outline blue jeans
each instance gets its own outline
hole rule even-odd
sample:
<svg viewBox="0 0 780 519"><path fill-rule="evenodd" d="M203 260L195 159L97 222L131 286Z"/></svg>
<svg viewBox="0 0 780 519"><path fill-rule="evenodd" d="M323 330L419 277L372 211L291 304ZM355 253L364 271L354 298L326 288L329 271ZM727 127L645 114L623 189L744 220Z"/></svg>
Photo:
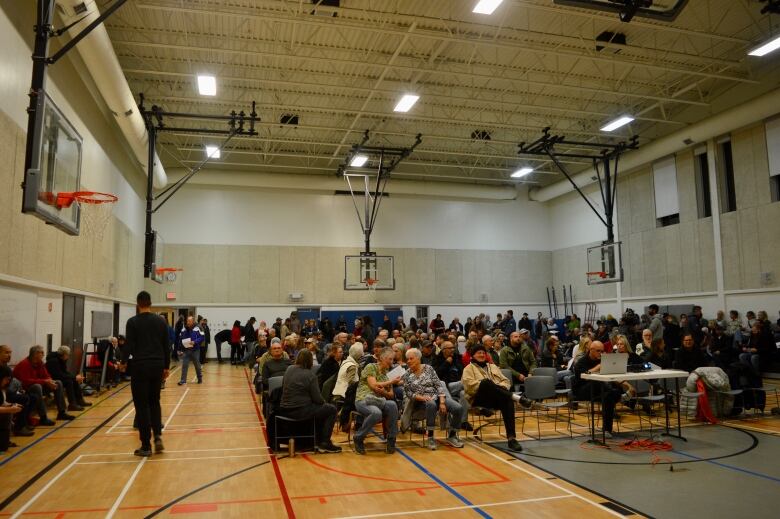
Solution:
<svg viewBox="0 0 780 519"><path fill-rule="evenodd" d="M182 358L183 362L181 372L181 377L180 382L185 383L187 382L187 375L190 361L194 362L198 381L202 381L202 377L201 366L199 358L199 350L195 348L183 349L183 356Z"/></svg>
<svg viewBox="0 0 780 519"><path fill-rule="evenodd" d="M449 395L445 395L445 404L446 406L450 432L459 430L462 422L462 406ZM436 416L439 411L439 396L432 400L425 402L415 402L415 409L424 407L425 409L427 430L434 431Z"/></svg>
<svg viewBox="0 0 780 519"><path fill-rule="evenodd" d="M354 438L358 440L363 440L376 424L383 420L386 424L388 439L395 439L397 435L398 423L398 408L396 402L392 400L385 400L381 407L373 403L368 406L364 400L355 401L355 408L364 418L361 426L355 434Z"/></svg>

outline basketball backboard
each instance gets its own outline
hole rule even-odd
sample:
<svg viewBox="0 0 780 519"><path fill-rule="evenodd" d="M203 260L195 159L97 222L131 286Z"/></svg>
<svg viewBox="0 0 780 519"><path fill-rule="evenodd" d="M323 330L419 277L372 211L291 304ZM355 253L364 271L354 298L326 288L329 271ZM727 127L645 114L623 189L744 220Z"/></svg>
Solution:
<svg viewBox="0 0 780 519"><path fill-rule="evenodd" d="M606 243L596 246L587 248L587 259L588 263L587 280L589 285L623 282L623 275L621 251L621 242L614 242L612 243Z"/></svg>
<svg viewBox="0 0 780 519"><path fill-rule="evenodd" d="M22 212L34 215L72 235L78 235L80 228L80 204L75 203L67 207L57 207L57 193L79 191L82 155L82 138L65 116L47 94L41 91L37 101L35 124L28 138L28 144L26 162L28 166L25 174Z"/></svg>
<svg viewBox="0 0 780 519"><path fill-rule="evenodd" d="M379 290L395 290L394 265L394 256L379 256L372 254L355 255L345 256L345 275L344 286L345 290L368 290L369 288ZM368 283L366 279L370 280Z"/></svg>

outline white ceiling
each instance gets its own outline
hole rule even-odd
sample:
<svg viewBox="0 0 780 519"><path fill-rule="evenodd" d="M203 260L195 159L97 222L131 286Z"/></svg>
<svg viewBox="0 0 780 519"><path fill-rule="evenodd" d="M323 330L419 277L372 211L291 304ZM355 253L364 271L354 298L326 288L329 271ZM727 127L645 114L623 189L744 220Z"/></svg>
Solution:
<svg viewBox="0 0 780 519"><path fill-rule="evenodd" d="M778 58L748 58L747 51L770 35L770 21L758 0L691 0L676 21L668 23L641 18L622 24L616 14L555 5L552 0L506 0L492 16L471 13L476 0L341 0L341 8L318 7L308 0L130 0L105 23L132 91L168 111L225 115L232 110L249 112L254 99L261 122L258 137L233 138L215 167L279 173L334 175L353 144L359 143L365 130L371 131L370 145L410 146L419 132L424 142L396 169L397 178L420 179L427 177L470 182L507 182L510 172L528 162L539 168L524 180L544 186L562 178L551 164L517 156L517 143L536 139L544 126L576 140L605 141L608 137L597 129L616 116L628 113L637 121L617 132L624 138L638 133L641 145L778 85ZM164 133L160 155L166 167L193 166L204 158L203 145L219 143L221 139L194 133ZM217 76L218 92L215 97L199 96L195 78L200 72ZM595 37L604 31L625 33L627 45L609 44L597 52ZM395 102L407 91L422 97L408 114L393 113ZM216 127L207 121L175 121L176 126ZM297 127L278 123L285 113L299 116ZM471 139L473 131L488 131L490 141Z"/></svg>

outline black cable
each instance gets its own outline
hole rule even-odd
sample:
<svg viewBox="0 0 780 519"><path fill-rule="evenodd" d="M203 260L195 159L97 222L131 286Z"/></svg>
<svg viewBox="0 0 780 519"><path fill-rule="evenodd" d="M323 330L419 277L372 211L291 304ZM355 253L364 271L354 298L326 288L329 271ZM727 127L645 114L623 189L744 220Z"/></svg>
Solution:
<svg viewBox="0 0 780 519"><path fill-rule="evenodd" d="M250 466L212 481L201 486L169 502L146 516L145 519L148 519L156 516L187 498L199 492L240 474L265 465L271 463L270 458L269 460ZM285 458L289 456L282 456L275 458L278 460ZM271 456L275 456L272 453Z"/></svg>

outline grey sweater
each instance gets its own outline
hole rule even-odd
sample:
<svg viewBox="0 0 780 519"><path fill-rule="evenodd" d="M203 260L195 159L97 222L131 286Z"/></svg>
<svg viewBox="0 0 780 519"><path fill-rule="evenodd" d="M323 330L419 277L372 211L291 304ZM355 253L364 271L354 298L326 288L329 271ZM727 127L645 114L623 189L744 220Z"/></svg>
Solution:
<svg viewBox="0 0 780 519"><path fill-rule="evenodd" d="M292 365L286 372L283 381L283 390L281 402L281 408L297 408L315 404L321 405L325 403L321 395L316 376L311 370Z"/></svg>

